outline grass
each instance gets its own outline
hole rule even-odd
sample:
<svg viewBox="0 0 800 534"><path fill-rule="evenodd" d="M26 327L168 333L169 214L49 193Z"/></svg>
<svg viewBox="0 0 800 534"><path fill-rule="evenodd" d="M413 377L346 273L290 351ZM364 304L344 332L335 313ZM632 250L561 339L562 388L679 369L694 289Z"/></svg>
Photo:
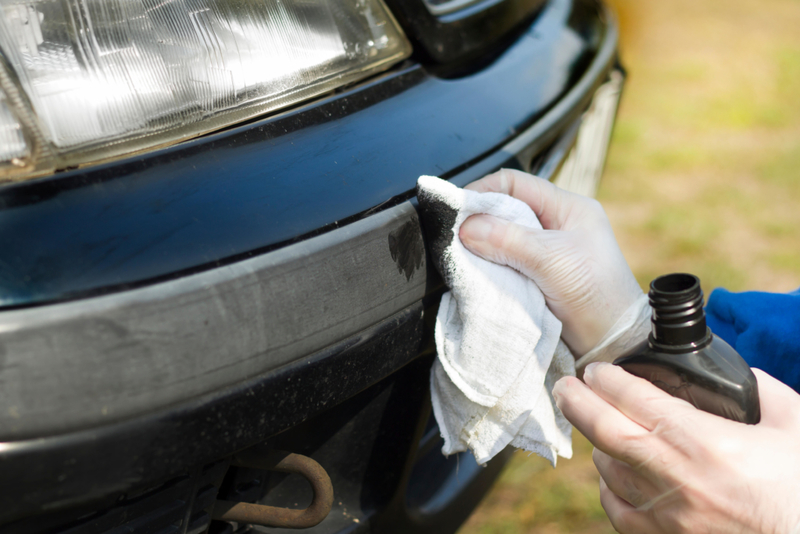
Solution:
<svg viewBox="0 0 800 534"><path fill-rule="evenodd" d="M655 275L686 270L700 276L707 294L716 287L741 290L789 291L800 286L800 34L800 1L789 0L610 0L620 19L622 59L629 74L599 194L626 257L643 289ZM462 528L459 534L588 533L614 532L600 507L590 445L582 436L574 436L575 456L552 469L545 460L518 451L493 490Z"/></svg>
<svg viewBox="0 0 800 534"><path fill-rule="evenodd" d="M613 533L613 529L608 522L597 495L598 476L591 460L592 445L580 435L574 437L574 458L569 460L559 459L558 466L554 471L546 460L523 452L517 452L507 466L495 487L461 530L461 533L490 534L522 534L530 532L553 534L580 532L594 534Z"/></svg>
<svg viewBox="0 0 800 534"><path fill-rule="evenodd" d="M654 275L682 269L700 275L707 293L715 287L785 291L800 285L800 263L794 250L800 242L800 161L800 36L795 30L800 20L800 4L791 0L670 0L613 0L622 22L622 55L630 73L599 196L605 206L627 258L643 287Z"/></svg>

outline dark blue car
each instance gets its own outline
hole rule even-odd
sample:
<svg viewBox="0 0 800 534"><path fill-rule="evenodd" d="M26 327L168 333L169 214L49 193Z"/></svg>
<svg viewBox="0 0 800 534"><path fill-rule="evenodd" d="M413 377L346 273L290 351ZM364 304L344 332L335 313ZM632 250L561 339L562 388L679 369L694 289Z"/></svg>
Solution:
<svg viewBox="0 0 800 534"><path fill-rule="evenodd" d="M434 357L433 321L444 285L430 262L413 195L418 175L438 175L462 186L504 166L536 173L572 190L592 195L600 176L623 78L618 62L615 20L598 0L195 0L31 0L0 7L0 533L182 534L283 531L286 526L318 533L371 532L444 533L455 532L493 483L510 451L480 467L468 453L445 458L429 401L429 370Z"/></svg>

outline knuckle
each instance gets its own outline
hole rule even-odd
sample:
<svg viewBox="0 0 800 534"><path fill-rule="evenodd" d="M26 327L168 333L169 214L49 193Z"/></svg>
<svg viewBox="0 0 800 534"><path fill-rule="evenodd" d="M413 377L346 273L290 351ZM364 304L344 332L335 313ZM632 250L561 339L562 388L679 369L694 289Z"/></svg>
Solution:
<svg viewBox="0 0 800 534"><path fill-rule="evenodd" d="M612 456L632 466L640 464L644 458L648 457L653 449L653 444L649 434L645 433L641 434L632 434L615 431L614 430L613 441L614 447Z"/></svg>
<svg viewBox="0 0 800 534"><path fill-rule="evenodd" d="M531 238L530 231L524 227L509 222L504 228L500 235L497 236L496 246L502 250L508 258L513 259L516 265L521 265L530 266L536 255L533 252L534 247L531 246Z"/></svg>
<svg viewBox="0 0 800 534"><path fill-rule="evenodd" d="M497 173L499 181L499 191L505 193L513 197L514 181L514 177L509 173L507 169L503 168Z"/></svg>
<svg viewBox="0 0 800 534"><path fill-rule="evenodd" d="M631 465L636 465L653 450L652 441L649 434L645 433L646 434L636 435L624 434L620 440L620 444L622 460Z"/></svg>
<svg viewBox="0 0 800 534"><path fill-rule="evenodd" d="M597 199L585 197L578 195L574 195L575 197L571 204L581 211L579 212L591 222L595 224L602 224L608 220L606 213L601 203Z"/></svg>
<svg viewBox="0 0 800 534"><path fill-rule="evenodd" d="M477 180L466 185L465 188L471 190L483 193L486 192L492 192L505 193L505 191L502 187L503 181L502 173L503 169L488 174Z"/></svg>
<svg viewBox="0 0 800 534"><path fill-rule="evenodd" d="M470 188L484 192L495 192L513 196L517 176L514 170L502 168L501 169L485 176L472 184Z"/></svg>
<svg viewBox="0 0 800 534"><path fill-rule="evenodd" d="M647 499L642 483L635 471L630 468L627 464L611 459L606 459L601 456L592 455L599 472L613 492L630 504L637 507L644 505L647 501Z"/></svg>
<svg viewBox="0 0 800 534"><path fill-rule="evenodd" d="M540 267L545 268L549 268L553 273L560 272L567 274L581 268L580 255L580 251L564 233L560 231L540 234L541 238L537 240L538 254L541 261Z"/></svg>
<svg viewBox="0 0 800 534"><path fill-rule="evenodd" d="M601 503L612 525L617 532L624 534L632 532L629 521L624 512L611 505L613 499L611 490L606 487L601 490Z"/></svg>
<svg viewBox="0 0 800 534"><path fill-rule="evenodd" d="M698 531L698 525L693 513L684 507L678 506L671 508L669 512L660 514L662 519L662 521L669 530L675 532L693 532Z"/></svg>
<svg viewBox="0 0 800 534"><path fill-rule="evenodd" d="M515 224L511 223L506 225L502 236L500 246L507 250L517 252L525 249L525 242L527 237L527 233L523 228Z"/></svg>
<svg viewBox="0 0 800 534"><path fill-rule="evenodd" d="M623 482L625 496L620 496L633 506L640 507L646 504L648 500L643 493L637 486L635 481L631 479L628 479Z"/></svg>
<svg viewBox="0 0 800 534"><path fill-rule="evenodd" d="M687 450L689 448L696 449L697 441L689 432L688 426L690 426L691 421L687 420L690 416L684 413L679 415L674 412L661 414L657 419L651 433L663 442L671 444L676 450L680 450L689 453L696 453L701 451L695 450L694 452Z"/></svg>
<svg viewBox="0 0 800 534"><path fill-rule="evenodd" d="M586 210L591 212L595 214L601 214L605 217L605 213L604 209L599 201L593 198L584 197L584 202L586 206Z"/></svg>

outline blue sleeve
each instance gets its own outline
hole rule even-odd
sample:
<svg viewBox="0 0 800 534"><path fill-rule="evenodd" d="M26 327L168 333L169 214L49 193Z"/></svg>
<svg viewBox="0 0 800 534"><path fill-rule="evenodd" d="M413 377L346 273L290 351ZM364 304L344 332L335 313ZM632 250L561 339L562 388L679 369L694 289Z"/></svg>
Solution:
<svg viewBox="0 0 800 534"><path fill-rule="evenodd" d="M713 333L723 339L739 352L751 367L759 368L800 392L800 289L786 294L759 292L732 293L723 289L715 289L710 296L706 310L707 322Z"/></svg>

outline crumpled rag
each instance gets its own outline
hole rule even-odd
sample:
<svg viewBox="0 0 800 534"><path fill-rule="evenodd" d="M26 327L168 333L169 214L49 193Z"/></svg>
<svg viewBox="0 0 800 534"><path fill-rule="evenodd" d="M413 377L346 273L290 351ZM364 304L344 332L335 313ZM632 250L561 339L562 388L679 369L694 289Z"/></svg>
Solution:
<svg viewBox="0 0 800 534"><path fill-rule="evenodd" d="M461 224L472 214L488 214L532 228L542 228L530 206L509 196L497 193L479 193L462 189L436 177L423 176L418 179L417 192L424 229L434 261L450 290L442 296L435 327L435 341L438 357L431 371L431 391L433 411L444 440L442 452L446 455L470 449L478 462L483 465L509 445L535 452L555 465L557 456L571 457L571 426L557 408L551 392L556 381L564 375L574 375L574 358L560 338L561 323L547 308L543 294L532 280L512 268L487 261L469 252L457 237Z"/></svg>

